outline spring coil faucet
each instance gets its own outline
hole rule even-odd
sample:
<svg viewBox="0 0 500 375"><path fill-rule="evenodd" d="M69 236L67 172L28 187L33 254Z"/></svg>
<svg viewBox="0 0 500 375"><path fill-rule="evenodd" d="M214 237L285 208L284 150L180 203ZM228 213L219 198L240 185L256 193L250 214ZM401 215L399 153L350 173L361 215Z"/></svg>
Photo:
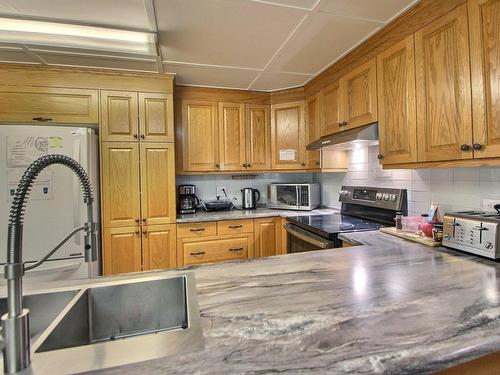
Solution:
<svg viewBox="0 0 500 375"><path fill-rule="evenodd" d="M97 225L94 221L92 204L94 199L90 178L81 165L68 156L55 154L40 157L29 166L24 173L15 192L9 215L7 246L7 262L5 266L5 276L7 280L8 302L8 312L0 318L5 344L3 351L4 363L4 372L10 374L26 369L31 362L29 324L29 309L23 309L22 280L25 270L32 269L42 264L46 260L77 232L81 230L85 231L85 262L91 262L97 260ZM25 266L22 260L22 243L24 214L28 198L34 181L42 170L53 164L60 164L69 168L77 175L83 190L84 202L87 206L87 221L84 226L76 229L49 253L33 265Z"/></svg>

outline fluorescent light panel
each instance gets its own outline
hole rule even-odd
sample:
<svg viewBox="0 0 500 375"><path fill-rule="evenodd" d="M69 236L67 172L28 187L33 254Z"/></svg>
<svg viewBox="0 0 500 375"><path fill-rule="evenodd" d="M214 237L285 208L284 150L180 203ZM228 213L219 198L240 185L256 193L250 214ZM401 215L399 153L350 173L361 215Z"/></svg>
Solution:
<svg viewBox="0 0 500 375"><path fill-rule="evenodd" d="M33 44L54 47L74 48L145 55L153 56L157 56L156 45L156 34L148 32L143 32L105 28L100 27L77 25L41 21L5 18L0 17L0 42L22 44Z"/></svg>

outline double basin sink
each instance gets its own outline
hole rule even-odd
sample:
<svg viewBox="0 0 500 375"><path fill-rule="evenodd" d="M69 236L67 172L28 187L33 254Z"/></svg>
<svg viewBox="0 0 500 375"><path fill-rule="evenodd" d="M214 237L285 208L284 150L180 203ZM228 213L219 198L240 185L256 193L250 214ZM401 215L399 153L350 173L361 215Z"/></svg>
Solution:
<svg viewBox="0 0 500 375"><path fill-rule="evenodd" d="M30 310L30 329L32 352L32 363L30 372L35 374L56 373L76 373L129 364L202 349L204 345L197 300L194 276L191 272L173 276L168 273L156 273L144 277L132 276L110 281L104 278L86 284L52 290L47 290L25 295L23 299L24 307ZM0 301L0 312L3 316L7 309L7 299L3 297Z"/></svg>

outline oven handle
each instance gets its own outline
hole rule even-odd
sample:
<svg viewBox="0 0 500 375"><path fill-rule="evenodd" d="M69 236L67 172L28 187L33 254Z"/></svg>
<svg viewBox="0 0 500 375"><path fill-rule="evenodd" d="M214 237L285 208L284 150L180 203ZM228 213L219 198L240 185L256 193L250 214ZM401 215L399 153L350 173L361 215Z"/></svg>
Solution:
<svg viewBox="0 0 500 375"><path fill-rule="evenodd" d="M285 224L284 227L287 232L291 235L296 237L302 240L318 247L322 249L326 249L331 247L331 243L323 241L319 239L318 240L316 235L310 233L306 234L300 232L296 230L289 224Z"/></svg>

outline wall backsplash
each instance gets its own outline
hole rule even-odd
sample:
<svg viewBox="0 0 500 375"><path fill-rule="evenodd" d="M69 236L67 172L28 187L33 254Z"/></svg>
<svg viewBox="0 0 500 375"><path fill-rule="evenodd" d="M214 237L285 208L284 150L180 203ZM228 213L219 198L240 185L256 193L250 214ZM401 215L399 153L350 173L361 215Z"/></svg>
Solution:
<svg viewBox="0 0 500 375"><path fill-rule="evenodd" d="M408 189L409 214L414 215L428 212L431 202L439 203L443 211L477 209L483 208L483 199L495 199L500 200L500 168L483 167L479 168L429 169L405 170L383 170L377 161L378 146L348 151L348 173L324 173L318 174L318 178L322 185L322 202L324 206L339 207L338 195L342 185L358 185L403 188Z"/></svg>

